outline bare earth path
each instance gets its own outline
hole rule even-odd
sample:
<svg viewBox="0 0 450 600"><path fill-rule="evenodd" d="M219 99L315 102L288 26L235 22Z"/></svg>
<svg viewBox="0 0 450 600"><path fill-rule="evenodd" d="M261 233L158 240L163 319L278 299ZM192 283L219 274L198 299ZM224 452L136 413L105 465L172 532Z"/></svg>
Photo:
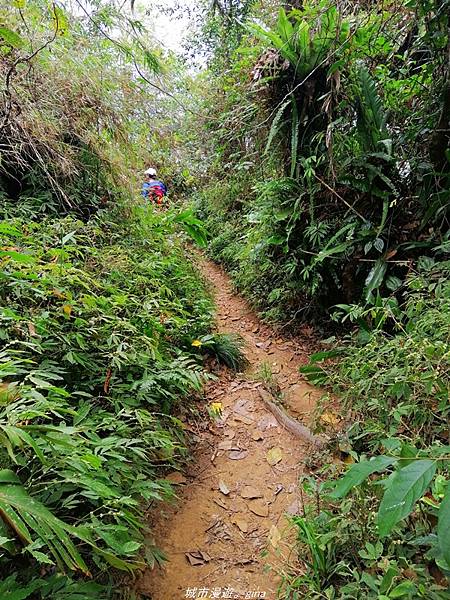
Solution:
<svg viewBox="0 0 450 600"><path fill-rule="evenodd" d="M284 394L291 414L307 425L319 393L302 380L297 368L307 360L304 345L282 337L261 322L245 301L233 291L229 279L220 268L209 261L201 260L200 267L213 289L217 307L217 327L220 332L239 333L246 342L245 353L251 365L246 374L226 374L208 386L206 397L208 403L219 402L223 405L222 419L215 424L211 423L199 433L195 461L185 478L179 477L179 502L174 506L158 508L159 515L155 527L155 542L162 548L169 559L164 568L146 572L139 584L140 590L153 600L178 600L184 598L265 598L273 600L282 577L281 566L288 561L292 540L285 514L298 512L300 504L298 481L304 459L310 449L282 427L265 407L258 390L261 383L255 379L255 373L263 362L269 364Z"/></svg>

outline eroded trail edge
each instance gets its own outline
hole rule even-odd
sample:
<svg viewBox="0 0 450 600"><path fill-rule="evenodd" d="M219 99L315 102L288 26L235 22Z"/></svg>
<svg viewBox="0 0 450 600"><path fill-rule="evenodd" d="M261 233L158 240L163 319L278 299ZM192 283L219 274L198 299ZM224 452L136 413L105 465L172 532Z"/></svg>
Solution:
<svg viewBox="0 0 450 600"><path fill-rule="evenodd" d="M220 402L223 407L222 419L198 432L198 446L193 464L186 477L178 477L180 499L175 506L162 505L154 529L156 542L169 559L163 568L146 571L139 587L153 600L176 600L184 598L265 598L275 600L277 588L283 575L282 571L293 559L292 538L286 514L297 514L301 505L298 482L304 460L312 450L312 446L287 430L274 416L261 396L262 383L255 376L263 364L273 373L283 393L289 413L307 426L320 393L302 380L297 367L306 362L309 353L307 331L305 341L287 339L262 323L246 302L234 292L227 275L212 262L201 258L199 266L212 287L216 302L218 332L239 333L245 340L245 350L250 366L245 374L226 373L218 380L208 385L205 398L209 403Z"/></svg>

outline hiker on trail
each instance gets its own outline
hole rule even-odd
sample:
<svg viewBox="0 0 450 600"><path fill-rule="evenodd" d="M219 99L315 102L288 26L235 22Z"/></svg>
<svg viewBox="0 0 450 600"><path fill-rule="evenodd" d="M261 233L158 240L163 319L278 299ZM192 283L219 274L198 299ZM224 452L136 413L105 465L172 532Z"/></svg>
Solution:
<svg viewBox="0 0 450 600"><path fill-rule="evenodd" d="M148 168L144 173L145 177L141 192L141 195L152 203L160 205L163 203L163 199L167 192L167 188L163 182L157 179L157 171L153 168Z"/></svg>

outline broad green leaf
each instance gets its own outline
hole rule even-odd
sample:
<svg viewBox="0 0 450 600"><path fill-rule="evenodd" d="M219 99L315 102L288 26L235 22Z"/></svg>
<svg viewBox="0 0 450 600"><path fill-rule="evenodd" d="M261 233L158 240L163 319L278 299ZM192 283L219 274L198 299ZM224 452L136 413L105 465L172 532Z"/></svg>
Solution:
<svg viewBox="0 0 450 600"><path fill-rule="evenodd" d="M19 479L16 474L12 471L8 469L5 469L0 471L0 484L8 483L19 484L21 483Z"/></svg>
<svg viewBox="0 0 450 600"><path fill-rule="evenodd" d="M438 539L438 544L444 558L449 568L450 568L450 481L447 485L444 497L439 507L437 531Z"/></svg>
<svg viewBox="0 0 450 600"><path fill-rule="evenodd" d="M394 567L389 567L383 577L380 584L379 592L382 594L388 592L389 588L390 588L394 578L398 573L398 569Z"/></svg>
<svg viewBox="0 0 450 600"><path fill-rule="evenodd" d="M29 495L25 489L20 483L15 473L9 470L2 470L0 474L0 517L16 534L22 543L29 544L33 542L33 534L39 538L48 548L50 553L61 568L65 566L73 570L80 570L87 575L89 570L68 534L69 529L72 534L76 529L69 526L58 518L41 503Z"/></svg>
<svg viewBox="0 0 450 600"><path fill-rule="evenodd" d="M390 599L402 598L405 596L412 597L410 596L416 589L416 588L412 581L403 581L390 591L389 596Z"/></svg>
<svg viewBox="0 0 450 600"><path fill-rule="evenodd" d="M381 537L388 535L396 524L409 515L413 508L416 501L423 496L431 481L436 471L436 462L429 460L418 460L395 472L394 476L388 480L387 487L380 506L377 518L378 530Z"/></svg>
<svg viewBox="0 0 450 600"><path fill-rule="evenodd" d="M284 8L280 8L278 16L277 29L280 35L284 42L288 45L293 43L294 29L290 21L285 12Z"/></svg>
<svg viewBox="0 0 450 600"><path fill-rule="evenodd" d="M45 458L41 450L32 437L22 428L10 425L0 425L0 432L2 432L9 442L11 446L10 450L7 448L9 454L14 462L17 462L13 453L13 448L18 447L22 447L24 444L30 446L34 451L36 455L43 464L45 463ZM5 437L0 436L0 440L5 441Z"/></svg>
<svg viewBox="0 0 450 600"><path fill-rule="evenodd" d="M152 72L156 74L161 74L163 70L162 64L155 52L152 52L146 49L145 49L143 54L144 56L144 61L147 68Z"/></svg>
<svg viewBox="0 0 450 600"><path fill-rule="evenodd" d="M0 27L0 38L8 45L15 48L19 48L24 47L25 41L20 35L13 31L9 29L4 27Z"/></svg>
<svg viewBox="0 0 450 600"><path fill-rule="evenodd" d="M346 251L354 242L350 239L349 241L343 242L333 247L321 250L317 255L314 260L313 265L323 262L325 258L332 255L342 253Z"/></svg>
<svg viewBox="0 0 450 600"><path fill-rule="evenodd" d="M375 290L379 288L383 281L387 268L387 264L384 259L380 258L376 262L370 271L366 279L365 284L365 298L368 299L371 293Z"/></svg>
<svg viewBox="0 0 450 600"><path fill-rule="evenodd" d="M35 257L32 255L26 254L12 250L6 251L1 250L0 253L0 257L7 257L17 262L27 264L31 264L36 262Z"/></svg>
<svg viewBox="0 0 450 600"><path fill-rule="evenodd" d="M192 225L187 223L183 223L183 227L188 235L196 242L199 247L204 248L207 246L207 239L206 234L204 228L199 227L195 225Z"/></svg>
<svg viewBox="0 0 450 600"><path fill-rule="evenodd" d="M76 230L70 232L63 237L60 244L64 246L68 242L74 238L77 232Z"/></svg>
<svg viewBox="0 0 450 600"><path fill-rule="evenodd" d="M382 471L393 464L398 460L394 457L382 456L378 456L368 461L362 461L351 466L343 478L338 480L334 489L330 495L334 498L344 498L352 488L359 485L366 480L368 476L376 472Z"/></svg>
<svg viewBox="0 0 450 600"><path fill-rule="evenodd" d="M336 349L331 349L333 350L320 351L311 355L310 358L310 363L313 363L318 362L339 356L342 352L342 350Z"/></svg>
<svg viewBox="0 0 450 600"><path fill-rule="evenodd" d="M325 383L328 377L326 373L322 367L317 365L312 364L308 364L299 368L300 372L305 375L308 380L315 385L320 385Z"/></svg>

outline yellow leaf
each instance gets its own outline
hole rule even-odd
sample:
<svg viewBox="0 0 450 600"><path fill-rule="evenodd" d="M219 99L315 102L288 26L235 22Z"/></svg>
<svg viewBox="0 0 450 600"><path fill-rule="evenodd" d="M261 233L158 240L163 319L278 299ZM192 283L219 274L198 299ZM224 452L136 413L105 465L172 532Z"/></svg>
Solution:
<svg viewBox="0 0 450 600"><path fill-rule="evenodd" d="M272 467L281 461L283 456L281 448L277 447L274 447L268 451L266 457L267 461Z"/></svg>
<svg viewBox="0 0 450 600"><path fill-rule="evenodd" d="M66 304L62 307L64 314L68 317L70 317L72 310L72 306L67 304Z"/></svg>
<svg viewBox="0 0 450 600"><path fill-rule="evenodd" d="M344 463L347 464L353 464L355 462L353 457L351 455L347 455L343 460Z"/></svg>
<svg viewBox="0 0 450 600"><path fill-rule="evenodd" d="M221 402L212 402L209 407L210 411L210 413L214 416L216 416L220 417L222 413L223 406Z"/></svg>
<svg viewBox="0 0 450 600"><path fill-rule="evenodd" d="M275 548L279 545L279 543L281 540L281 534L276 525L272 525L269 534L268 539L270 544Z"/></svg>
<svg viewBox="0 0 450 600"><path fill-rule="evenodd" d="M328 425L335 426L339 424L340 420L337 416L330 412L325 412L320 416L320 420L325 424Z"/></svg>
<svg viewBox="0 0 450 600"><path fill-rule="evenodd" d="M69 23L66 15L64 11L59 7L54 4L51 10L53 26L56 33L61 36L64 36L67 32L69 28Z"/></svg>
<svg viewBox="0 0 450 600"><path fill-rule="evenodd" d="M194 340L191 345L195 347L200 347L202 346L202 342L201 341L197 339L198 340Z"/></svg>

